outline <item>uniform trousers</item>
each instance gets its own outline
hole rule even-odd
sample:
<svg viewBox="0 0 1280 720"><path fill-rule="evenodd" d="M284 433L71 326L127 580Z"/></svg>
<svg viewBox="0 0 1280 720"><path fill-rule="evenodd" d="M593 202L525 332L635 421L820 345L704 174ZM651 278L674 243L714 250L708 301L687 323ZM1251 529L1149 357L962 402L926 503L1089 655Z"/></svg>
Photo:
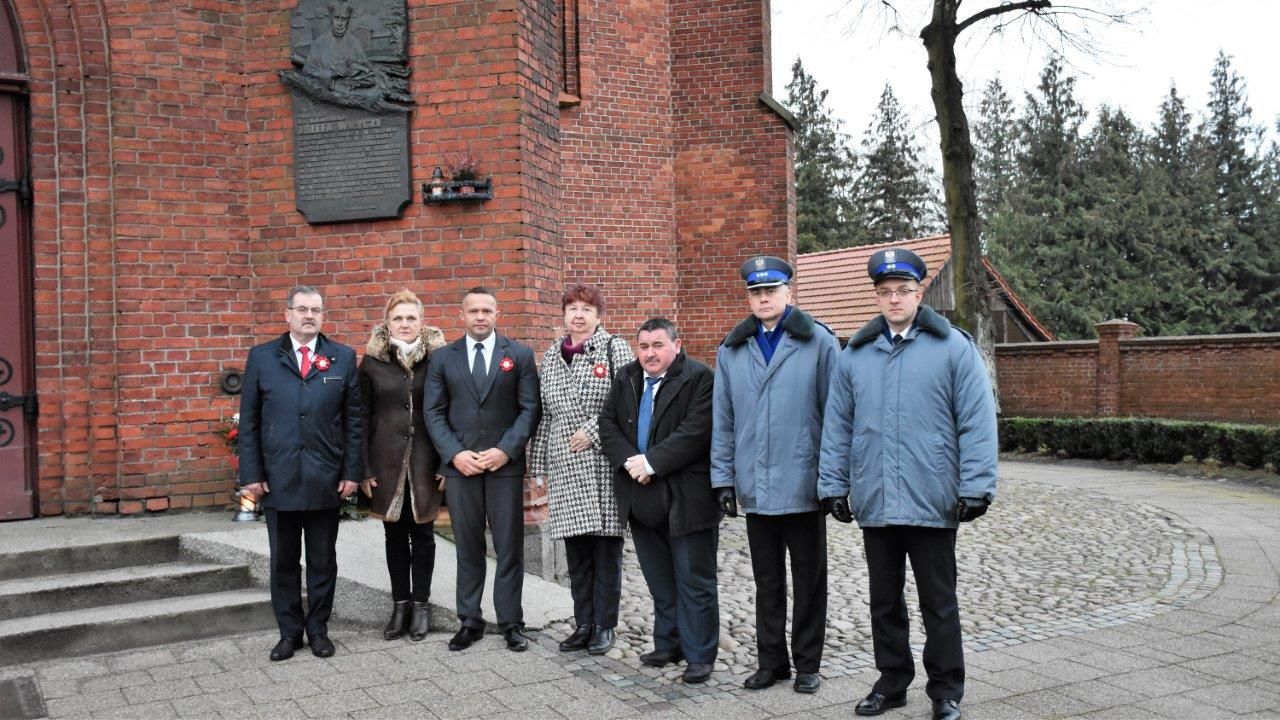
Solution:
<svg viewBox="0 0 1280 720"><path fill-rule="evenodd" d="M430 522L421 524L415 522L410 483L406 480L400 516L396 522L384 522L385 550L393 601L397 602L411 600L424 603L429 600L435 561L434 523Z"/></svg>
<svg viewBox="0 0 1280 720"><path fill-rule="evenodd" d="M926 694L933 700L963 700L965 674L959 610L956 592L955 529L906 526L863 528L864 541L869 575L871 624L876 665L881 674L872 690L888 697L902 697L914 677L914 662L909 643L909 621L904 594L905 560L909 557L917 586L919 601L926 637L923 653L923 663L928 675Z"/></svg>
<svg viewBox="0 0 1280 720"><path fill-rule="evenodd" d="M621 589L621 581L623 554L623 538L598 535L578 535L564 538L576 625L593 625L611 629L617 626Z"/></svg>
<svg viewBox="0 0 1280 720"><path fill-rule="evenodd" d="M309 639L327 633L327 624L332 612L337 573L336 544L339 520L338 507L326 509L305 511L278 511L269 507L265 510L270 550L270 586L273 610L277 621L281 637L301 641L304 631ZM304 614L301 593L301 568L299 564L305 541L307 608Z"/></svg>
<svg viewBox="0 0 1280 720"><path fill-rule="evenodd" d="M486 472L476 476L449 477L447 490L451 523L454 531L457 559L457 612L462 625L469 628L482 628L484 624L481 604L487 567L485 532L486 520L492 535L497 564L494 582L494 604L498 623L503 629L523 623L522 598L524 570L523 479L518 475L498 475Z"/></svg>
<svg viewBox="0 0 1280 720"><path fill-rule="evenodd" d="M659 652L682 651L688 663L713 663L717 655L719 635L719 618L717 576L718 527L714 527L671 537L668 527L652 528L643 525L632 516L630 525L639 563L654 602L654 647Z"/></svg>
<svg viewBox="0 0 1280 720"><path fill-rule="evenodd" d="M827 555L825 513L816 512L776 515L746 514L746 521L753 573L756 587L756 621L759 668L780 672L791 669L785 634L787 602L787 583L786 562L789 553L794 597L791 651L797 672L817 673L821 662L825 634L827 601Z"/></svg>

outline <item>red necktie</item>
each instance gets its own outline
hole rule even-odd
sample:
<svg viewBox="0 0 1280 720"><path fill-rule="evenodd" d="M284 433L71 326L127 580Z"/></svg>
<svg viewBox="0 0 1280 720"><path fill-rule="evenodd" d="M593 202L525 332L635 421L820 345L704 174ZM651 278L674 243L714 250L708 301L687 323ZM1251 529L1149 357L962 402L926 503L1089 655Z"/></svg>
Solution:
<svg viewBox="0 0 1280 720"><path fill-rule="evenodd" d="M305 346L302 346L298 349L302 356L300 369L301 371L301 376L305 378L308 374L311 368L310 351L309 347Z"/></svg>

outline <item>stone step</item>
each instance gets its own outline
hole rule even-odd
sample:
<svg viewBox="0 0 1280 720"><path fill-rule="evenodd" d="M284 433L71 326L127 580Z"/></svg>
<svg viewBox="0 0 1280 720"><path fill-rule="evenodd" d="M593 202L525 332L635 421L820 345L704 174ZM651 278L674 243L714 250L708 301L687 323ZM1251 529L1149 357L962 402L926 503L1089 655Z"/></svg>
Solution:
<svg viewBox="0 0 1280 720"><path fill-rule="evenodd" d="M102 570L146 564L165 563L176 561L179 555L179 539L176 535L125 541L78 545L61 545L30 550L9 552L0 552L0 580L75 573L91 570Z"/></svg>
<svg viewBox="0 0 1280 720"><path fill-rule="evenodd" d="M248 588L252 584L248 567L194 562L170 562L151 565L143 565L6 580L0 580L0 621L29 616L173 597Z"/></svg>
<svg viewBox="0 0 1280 720"><path fill-rule="evenodd" d="M38 615L0 621L0 666L104 652L239 633L261 631L275 627L268 591L259 589L241 589L103 606Z"/></svg>

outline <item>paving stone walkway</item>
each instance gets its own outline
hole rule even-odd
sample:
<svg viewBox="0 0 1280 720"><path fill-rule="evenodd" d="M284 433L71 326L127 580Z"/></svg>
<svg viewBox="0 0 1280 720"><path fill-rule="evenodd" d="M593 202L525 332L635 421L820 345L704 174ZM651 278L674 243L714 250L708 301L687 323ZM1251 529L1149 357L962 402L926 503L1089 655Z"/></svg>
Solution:
<svg viewBox="0 0 1280 720"><path fill-rule="evenodd" d="M1070 465L1008 462L1001 465L1001 498L988 516L963 529L958 548L969 677L963 709L967 718L1280 718L1280 493L1154 473ZM786 684L759 693L744 691L739 684L754 663L750 576L740 520L723 529L721 585L726 642L713 681L703 686L684 686L677 670L646 669L634 659L648 629L638 568L628 555L622 641L611 658L561 654L554 649L564 628L535 633L530 653L509 653L496 635L459 654L446 651L447 634L432 634L424 643L386 642L368 629L333 628L339 654L323 661L304 653L283 664L266 660L273 633L1 668L0 680L30 678L52 718L585 718L678 718L853 717L853 705L873 683L860 536L855 529L830 523L832 605L823 686L815 696L796 695ZM921 668L906 707L886 714L886 718L929 717Z"/></svg>

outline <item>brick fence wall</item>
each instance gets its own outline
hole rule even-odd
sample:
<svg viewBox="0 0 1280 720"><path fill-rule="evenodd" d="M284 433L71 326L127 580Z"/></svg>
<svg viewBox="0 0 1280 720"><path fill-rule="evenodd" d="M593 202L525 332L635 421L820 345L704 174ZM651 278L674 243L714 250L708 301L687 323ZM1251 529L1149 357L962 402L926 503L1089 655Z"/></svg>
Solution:
<svg viewBox="0 0 1280 720"><path fill-rule="evenodd" d="M1280 333L1145 338L1135 337L1139 326L1115 319L1098 325L1098 341L1003 344L995 348L1003 414L1010 416L1142 416L1271 424L1280 423Z"/></svg>

